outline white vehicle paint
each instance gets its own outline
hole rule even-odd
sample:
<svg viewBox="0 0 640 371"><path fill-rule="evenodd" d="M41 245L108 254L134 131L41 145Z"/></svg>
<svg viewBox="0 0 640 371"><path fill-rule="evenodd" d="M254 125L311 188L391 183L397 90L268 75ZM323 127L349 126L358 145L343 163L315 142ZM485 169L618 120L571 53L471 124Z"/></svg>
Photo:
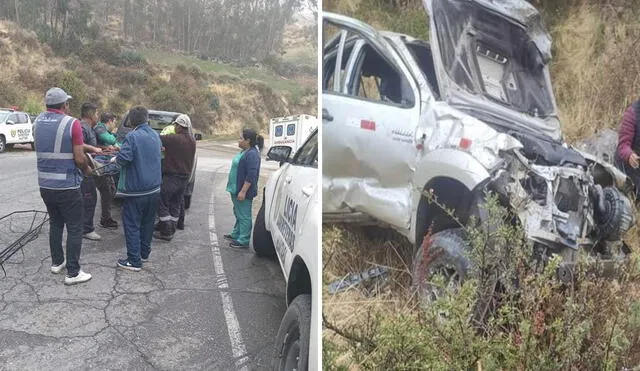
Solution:
<svg viewBox="0 0 640 371"><path fill-rule="evenodd" d="M10 109L0 109L0 153L5 151L7 147L10 147L15 144L31 144L33 148L34 141L33 132L33 127L31 119L27 113Z"/></svg>
<svg viewBox="0 0 640 371"><path fill-rule="evenodd" d="M319 263L319 255L318 230L320 222L319 218L318 165L318 132L316 128L291 158L291 146L271 146L266 159L280 162L281 166L268 180L264 190L264 200L257 217L251 240L251 245L259 256L277 257L287 285L286 293L288 309L281 323L276 340L276 347L274 351L274 370L289 370L294 368L300 370L315 370L320 358L320 345L317 341L319 334L320 313L318 309L320 300ZM291 339L296 340L296 333L300 334L298 341L299 353L291 348Z"/></svg>
<svg viewBox="0 0 640 371"><path fill-rule="evenodd" d="M274 118L270 119L269 133L271 144L271 146L288 146L292 148L291 153L295 153L301 144L304 143L309 136L318 126L318 119L314 116L303 114L298 115Z"/></svg>

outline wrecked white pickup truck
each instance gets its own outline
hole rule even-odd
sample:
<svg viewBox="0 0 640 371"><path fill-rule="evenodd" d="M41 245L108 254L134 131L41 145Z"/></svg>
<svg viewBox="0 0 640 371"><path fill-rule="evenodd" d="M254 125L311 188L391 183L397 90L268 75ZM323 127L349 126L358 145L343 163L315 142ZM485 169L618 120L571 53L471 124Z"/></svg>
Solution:
<svg viewBox="0 0 640 371"><path fill-rule="evenodd" d="M472 215L482 219L481 205L487 189L498 194L504 205L516 213L534 247L544 256L563 255L563 264L558 271L560 278L567 278L581 248L592 253L604 262L613 262L620 248L629 250L620 238L635 223L635 212L625 192L627 177L611 165L564 143L548 68L551 55L551 40L536 9L525 1L455 0L423 0L430 19L430 43L406 35L378 31L360 21L333 13L323 13L325 27L338 28L337 34L324 45L323 56L323 222L372 223L393 228L408 238L416 247L415 263L422 255L419 249L428 228L433 226L432 244L444 250L444 255L430 262L432 266L462 259L463 239L459 225L423 195L423 191L432 189L440 204L454 210L459 220L466 224Z"/></svg>

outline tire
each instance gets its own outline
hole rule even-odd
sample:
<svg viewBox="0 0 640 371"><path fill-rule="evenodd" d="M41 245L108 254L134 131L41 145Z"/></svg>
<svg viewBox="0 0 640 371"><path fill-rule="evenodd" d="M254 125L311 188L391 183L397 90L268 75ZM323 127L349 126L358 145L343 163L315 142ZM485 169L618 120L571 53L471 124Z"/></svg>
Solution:
<svg viewBox="0 0 640 371"><path fill-rule="evenodd" d="M5 152L6 148L6 140L4 136L2 135L0 135L0 153L1 153Z"/></svg>
<svg viewBox="0 0 640 371"><path fill-rule="evenodd" d="M424 266L424 247L419 248L414 257L412 267L412 285L417 294L418 298L422 304L430 305L438 296L438 288L427 282L437 273L442 273L445 277L445 284L450 288L459 289L470 274L471 263L465 254L470 248L465 238L464 231L460 228L453 228L436 233L431 238L427 259L428 265ZM489 312L494 312L499 305L494 292L478 291L472 314L472 322L478 324L485 323ZM499 290L501 282L492 282L493 290Z"/></svg>
<svg viewBox="0 0 640 371"><path fill-rule="evenodd" d="M437 289L432 285L427 282L435 274L439 272L444 274L446 280L455 279L458 281L451 283L461 285L468 274L470 263L463 253L468 249L468 245L464 239L463 229L459 228L443 230L433 235L432 234L427 253L429 255L425 257L424 244L416 251L413 259L412 270L412 286L417 293L420 300L428 304L437 298ZM424 263L426 259L429 263Z"/></svg>
<svg viewBox="0 0 640 371"><path fill-rule="evenodd" d="M289 306L281 322L276 338L275 347L273 355L273 370L281 371L298 370L308 371L309 345L311 318L311 294L301 294L294 299Z"/></svg>
<svg viewBox="0 0 640 371"><path fill-rule="evenodd" d="M604 202L606 209L606 213L602 214L601 212L596 211L597 230L599 235L607 241L619 241L622 237L621 230L626 230L631 224L634 218L628 212L632 211L632 206L626 204L620 191L612 187L606 187L603 191Z"/></svg>
<svg viewBox="0 0 640 371"><path fill-rule="evenodd" d="M30 145L31 148L34 152L35 150L35 142L31 142Z"/></svg>
<svg viewBox="0 0 640 371"><path fill-rule="evenodd" d="M255 224L253 230L253 247L257 256L271 259L275 259L276 257L275 247L270 232L266 230L265 219L265 206L263 202L256 217Z"/></svg>

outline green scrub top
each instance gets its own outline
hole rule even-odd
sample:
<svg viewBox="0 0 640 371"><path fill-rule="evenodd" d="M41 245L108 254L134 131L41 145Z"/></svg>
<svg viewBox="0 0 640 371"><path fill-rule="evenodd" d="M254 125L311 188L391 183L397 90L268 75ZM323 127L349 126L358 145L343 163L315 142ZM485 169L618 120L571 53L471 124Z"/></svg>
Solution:
<svg viewBox="0 0 640 371"><path fill-rule="evenodd" d="M237 154L234 157L231 164L231 168L229 173L227 186L226 191L236 195L237 191L237 175L238 165L245 151L242 151Z"/></svg>

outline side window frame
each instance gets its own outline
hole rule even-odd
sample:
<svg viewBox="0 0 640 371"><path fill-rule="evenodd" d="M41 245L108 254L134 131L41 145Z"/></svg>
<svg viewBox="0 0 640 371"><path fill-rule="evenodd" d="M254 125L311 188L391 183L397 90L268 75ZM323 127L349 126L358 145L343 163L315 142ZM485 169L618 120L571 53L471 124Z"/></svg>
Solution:
<svg viewBox="0 0 640 371"><path fill-rule="evenodd" d="M401 69L397 68L396 64L391 62L387 56L382 53L373 45L363 40L363 44L358 49L358 55L354 56L353 64L350 68L348 86L348 95L355 99L378 103L396 107L410 109L416 107L417 101L416 92L409 82L405 72ZM407 91L411 94L410 99L410 103L406 104L392 102L368 98L358 96L357 86L359 91L360 82L359 79L361 75L361 71L365 61L367 50L364 46L367 46L380 57L386 61L391 69L396 73L401 80L400 85L405 85L408 87Z"/></svg>
<svg viewBox="0 0 640 371"><path fill-rule="evenodd" d="M327 59L326 48L332 43L337 42L337 49L335 57L333 80L333 90L326 89L325 83L328 83L327 76L323 76L323 93L342 96L367 102L375 102L378 104L382 104L405 109L413 109L420 104L420 89L408 66L399 66L396 60L382 53L376 45L376 43L371 41L356 29L352 29L348 27L331 22L324 21L340 29L339 34L331 40L323 50L323 65ZM359 78L359 72L357 77L355 75L356 66L365 44L375 51L381 58L385 59L391 68L404 80L411 95L411 104L401 104L379 100L374 100L361 97L350 93L353 87L353 80ZM347 79L338 88L336 85L336 72L340 73L341 64L338 63L338 57L345 58L342 54L344 50L347 34L354 35L348 40L354 44L346 64L345 71ZM333 46L330 50L332 56L335 49ZM396 49L390 48L392 53L397 53ZM402 59L398 54L398 59Z"/></svg>
<svg viewBox="0 0 640 371"><path fill-rule="evenodd" d="M316 132L311 134L305 142L298 150L291 161L292 166L300 166L317 168L318 147L319 143L318 142L318 133L316 129ZM300 157L307 147L310 146L312 141L315 141L315 148L309 157L312 161L306 161L304 162L300 161Z"/></svg>

